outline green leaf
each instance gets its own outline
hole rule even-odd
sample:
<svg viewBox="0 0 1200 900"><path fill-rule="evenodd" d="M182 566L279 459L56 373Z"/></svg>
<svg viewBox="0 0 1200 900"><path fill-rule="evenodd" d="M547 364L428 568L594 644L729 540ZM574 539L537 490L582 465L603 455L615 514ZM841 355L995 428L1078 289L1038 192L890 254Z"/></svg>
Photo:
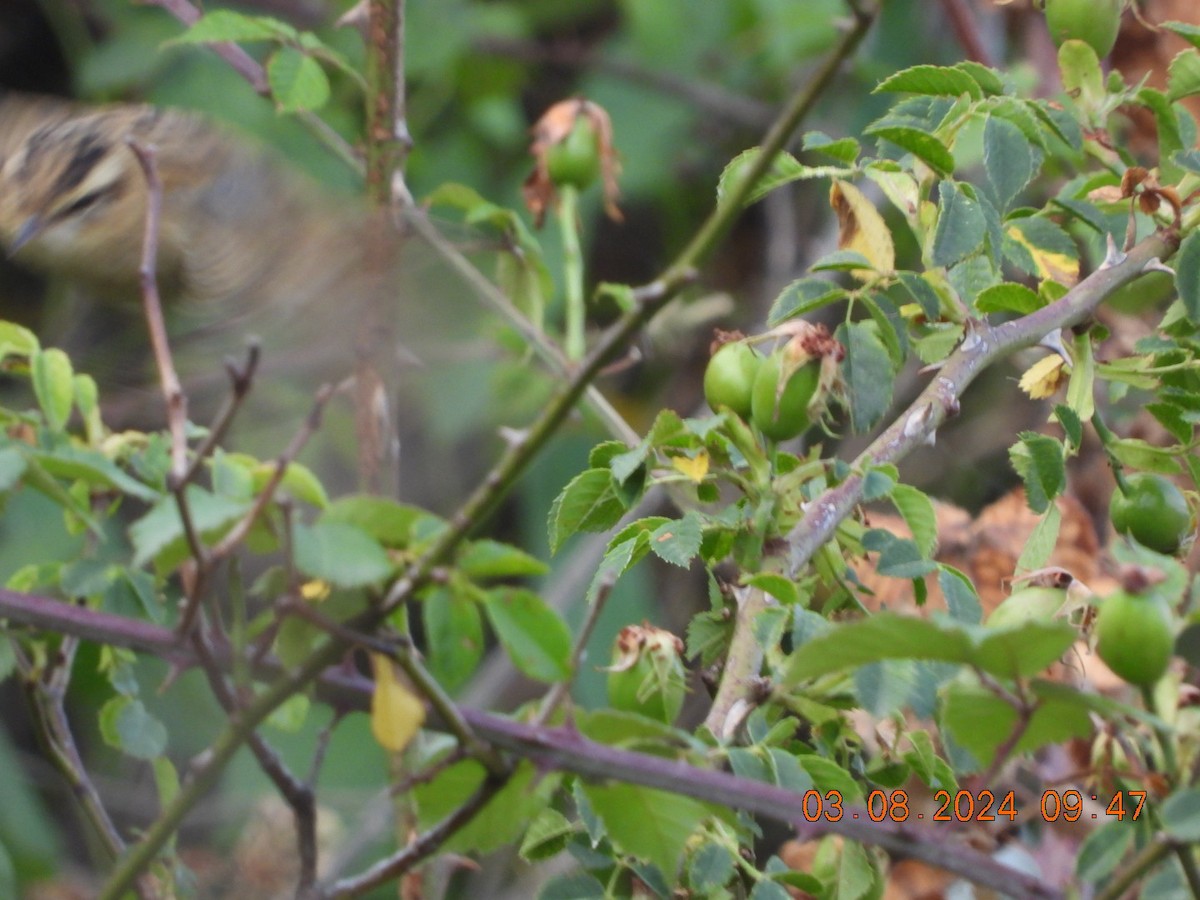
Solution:
<svg viewBox="0 0 1200 900"><path fill-rule="evenodd" d="M950 616L956 621L969 625L979 624L982 620L982 609L979 597L972 582L965 574L950 566L943 564L938 564L938 585L945 598Z"/></svg>
<svg viewBox="0 0 1200 900"><path fill-rule="evenodd" d="M1095 883L1110 877L1132 845L1136 830L1124 821L1110 821L1091 832L1081 845L1076 858L1076 875L1079 880L1090 883Z"/></svg>
<svg viewBox="0 0 1200 900"><path fill-rule="evenodd" d="M266 720L270 726L286 734L297 734L306 723L311 705L309 697L305 694L293 694L276 708Z"/></svg>
<svg viewBox="0 0 1200 900"><path fill-rule="evenodd" d="M342 588L364 587L384 580L392 574L394 566L381 544L362 529L342 522L322 520L310 526L297 523L293 533L293 551L297 568L310 578L322 579Z"/></svg>
<svg viewBox="0 0 1200 900"><path fill-rule="evenodd" d="M441 521L421 508L400 503L386 498L367 495L350 495L336 499L322 512L321 521L328 523L341 522L352 525L361 529L385 546L392 548L405 548L413 542L417 533L431 531L434 524L441 526Z"/></svg>
<svg viewBox="0 0 1200 900"><path fill-rule="evenodd" d="M810 266L810 271L818 272L823 271L842 271L847 272L871 268L871 262L861 253L851 250L836 250L822 257Z"/></svg>
<svg viewBox="0 0 1200 900"><path fill-rule="evenodd" d="M71 362L66 353L57 347L34 352L31 359L31 377L36 398L51 430L61 432L70 417L74 399L74 374Z"/></svg>
<svg viewBox="0 0 1200 900"><path fill-rule="evenodd" d="M605 887L597 878L584 872L576 872L553 876L541 887L536 900L606 900L610 896Z"/></svg>
<svg viewBox="0 0 1200 900"><path fill-rule="evenodd" d="M1143 408L1153 416L1180 444L1189 443L1194 433L1193 417L1182 408L1171 403L1148 403Z"/></svg>
<svg viewBox="0 0 1200 900"><path fill-rule="evenodd" d="M789 606L794 605L801 601L801 594L796 582L786 576L770 572L761 572L746 577L742 580L745 585L755 587L767 593L784 605Z"/></svg>
<svg viewBox="0 0 1200 900"><path fill-rule="evenodd" d="M35 334L27 328L8 321L0 321L0 361L6 360L9 356L30 357L39 349L40 345Z"/></svg>
<svg viewBox="0 0 1200 900"><path fill-rule="evenodd" d="M351 78L365 91L366 87L366 80L342 53L323 41L314 33L306 31L299 33L299 43L302 49L316 59L321 60L333 66Z"/></svg>
<svg viewBox="0 0 1200 900"><path fill-rule="evenodd" d="M1048 666L1059 659L1074 642L1079 635L1068 623L1028 621L1016 626L989 630L978 643L972 657L974 665L993 674L1006 678L1027 677L1040 673Z"/></svg>
<svg viewBox="0 0 1200 900"><path fill-rule="evenodd" d="M881 876L874 862L863 846L856 842L847 841L843 844L839 860L837 888L837 897L841 900L860 900L880 893Z"/></svg>
<svg viewBox="0 0 1200 900"><path fill-rule="evenodd" d="M634 536L618 543L615 538L611 541L587 591L586 601L589 605L594 602L602 589L611 587L620 576L649 552L649 532L640 532Z"/></svg>
<svg viewBox="0 0 1200 900"><path fill-rule="evenodd" d="M570 837L576 833L577 829L569 820L555 809L549 808L541 811L526 831L519 849L520 858L527 862L539 862L553 857L564 849Z"/></svg>
<svg viewBox="0 0 1200 900"><path fill-rule="evenodd" d="M324 510L330 502L323 485L314 472L306 466L296 462L292 462L287 465L280 483L280 488L295 499ZM256 491L262 491L274 474L276 467L274 462L262 464L255 472L253 483Z"/></svg>
<svg viewBox="0 0 1200 900"><path fill-rule="evenodd" d="M781 152L776 155L767 171L752 188L745 201L745 205L750 205L775 189L798 180L828 177L841 177L853 174L854 168L834 166L811 167L803 164L788 152ZM761 148L753 147L741 153L726 166L719 179L717 192L718 202L723 202L731 189L743 179L762 154Z"/></svg>
<svg viewBox="0 0 1200 900"><path fill-rule="evenodd" d="M700 550L702 538L701 522L699 516L693 512L689 512L683 518L666 522L661 525L649 536L649 548L664 561L687 569Z"/></svg>
<svg viewBox="0 0 1200 900"><path fill-rule="evenodd" d="M1200 93L1200 53L1194 48L1188 48L1175 56L1169 65L1168 72L1168 83L1167 98L1173 103L1187 97Z"/></svg>
<svg viewBox="0 0 1200 900"><path fill-rule="evenodd" d="M17 447L2 447L0 451L0 492L7 492L18 484L28 465L25 455Z"/></svg>
<svg viewBox="0 0 1200 900"><path fill-rule="evenodd" d="M852 428L860 433L867 431L880 421L891 405L894 374L887 351L870 324L863 322L855 322L841 326L836 335L846 348L846 357L842 365L842 375L847 388Z"/></svg>
<svg viewBox="0 0 1200 900"><path fill-rule="evenodd" d="M1015 124L997 116L988 116L984 128L984 168L1000 213L1005 212L1016 197L1035 175L1036 167L1033 147L1024 133Z"/></svg>
<svg viewBox="0 0 1200 900"><path fill-rule="evenodd" d="M1075 336L1072 345L1073 364L1066 394L1067 406L1077 417L1080 422L1091 420L1095 410L1094 394L1095 368L1090 335L1080 334Z"/></svg>
<svg viewBox="0 0 1200 900"><path fill-rule="evenodd" d="M547 573L548 567L544 562L511 545L488 539L480 539L469 543L460 553L457 560L457 567L472 580L479 580L536 576Z"/></svg>
<svg viewBox="0 0 1200 900"><path fill-rule="evenodd" d="M1111 442L1109 448L1117 459L1128 468L1139 471L1146 471L1166 475L1174 475L1183 471L1178 459L1179 448L1159 447L1141 439L1129 438L1122 438Z"/></svg>
<svg viewBox="0 0 1200 900"><path fill-rule="evenodd" d="M129 535L135 550L134 565L139 567L154 559L162 569L171 569L191 553L185 542L183 525L175 498L169 496L162 498L147 514L130 525ZM232 500L209 492L195 485L188 485L186 496L193 526L202 539L209 540L224 532L243 516L251 506L248 502Z"/></svg>
<svg viewBox="0 0 1200 900"><path fill-rule="evenodd" d="M1194 325L1200 325L1200 230L1193 230L1183 240L1175 260L1176 284L1179 296L1186 312L1188 320Z"/></svg>
<svg viewBox="0 0 1200 900"><path fill-rule="evenodd" d="M48 473L61 479L85 481L91 487L108 487L146 502L154 502L160 498L160 494L126 473L99 451L77 445L65 440L44 440L42 448L34 452L33 459Z"/></svg>
<svg viewBox="0 0 1200 900"><path fill-rule="evenodd" d="M99 394L97 384L91 376L84 374L76 374L73 379L74 387L74 402L79 411L84 423L88 443L94 446L99 444L104 436L104 429L99 402Z"/></svg>
<svg viewBox="0 0 1200 900"><path fill-rule="evenodd" d="M604 531L616 523L624 513L625 507L616 494L612 476L608 468L593 468L580 473L564 487L551 506L548 527L551 553L556 553L566 539L579 531Z"/></svg>
<svg viewBox="0 0 1200 900"><path fill-rule="evenodd" d="M550 795L557 789L560 779L552 775L543 776L529 762L522 762L502 789L489 800L471 820L446 841L442 849L450 853L490 853L518 840L528 825L546 806ZM432 780L413 788L421 828L429 828L461 807L482 784L487 773L477 761L468 759L447 767Z"/></svg>
<svg viewBox="0 0 1200 900"><path fill-rule="evenodd" d="M1044 513L1053 499L1058 496L1065 485L1066 475L1062 444L1055 438L1030 432L1022 432L1019 443L1010 448L1010 458L1015 469L1021 476L1025 484L1027 504L1035 513Z"/></svg>
<svg viewBox="0 0 1200 900"><path fill-rule="evenodd" d="M1021 573L1032 572L1045 566L1056 547L1061 524L1061 513L1057 505L1051 503L1028 539L1016 564L1016 572Z"/></svg>
<svg viewBox="0 0 1200 900"><path fill-rule="evenodd" d="M836 283L827 279L812 277L806 277L790 283L776 298L772 304L768 318L768 323L774 325L793 317L803 315L843 299L846 295L846 290Z"/></svg>
<svg viewBox="0 0 1200 900"><path fill-rule="evenodd" d="M515 588L488 592L484 607L494 631L518 670L532 679L549 683L565 680L570 677L571 635L561 617L534 592Z"/></svg>
<svg viewBox="0 0 1200 900"><path fill-rule="evenodd" d="M313 58L294 48L285 46L273 53L267 63L266 71L272 94L280 110L284 112L319 109L329 100L330 86L327 76L321 67Z"/></svg>
<svg viewBox="0 0 1200 900"><path fill-rule="evenodd" d="M873 467L868 470L863 481L863 500L869 502L889 497L896 485L898 476L894 466L887 464L883 466Z"/></svg>
<svg viewBox="0 0 1200 900"><path fill-rule="evenodd" d="M896 276L905 290L920 307L926 318L931 321L936 321L940 316L940 299L935 289L926 279L917 273L905 271L898 271Z"/></svg>
<svg viewBox="0 0 1200 900"><path fill-rule="evenodd" d="M830 791L837 791L845 803L855 802L863 797L861 786L849 772L831 760L815 754L803 754L798 757L800 765L811 778L817 790L824 794Z"/></svg>
<svg viewBox="0 0 1200 900"><path fill-rule="evenodd" d="M952 181L942 181L939 186L938 217L933 239L932 256L933 263L938 266L950 266L978 250L986 237L987 227L985 216L979 203Z"/></svg>
<svg viewBox="0 0 1200 900"><path fill-rule="evenodd" d="M978 82L970 74L957 68L948 68L930 65L917 65L896 73L885 79L874 89L873 93L890 92L957 97L966 93L972 100L982 99L983 92Z"/></svg>
<svg viewBox="0 0 1200 900"><path fill-rule="evenodd" d="M791 900L792 896L783 886L775 881L764 879L757 882L750 894L748 900Z"/></svg>
<svg viewBox="0 0 1200 900"><path fill-rule="evenodd" d="M1200 48L1200 25L1178 21L1168 21L1163 23L1159 26L1178 35L1191 43L1193 47Z"/></svg>
<svg viewBox="0 0 1200 900"><path fill-rule="evenodd" d="M890 659L911 659L975 665L1000 677L1039 672L1069 647L1076 637L1075 629L1064 623L1025 623L1018 627L984 634L978 639L964 627L890 612L882 612L865 619L836 626L826 633L808 641L790 655L783 682L791 684L867 663ZM1016 659L1012 659L1011 648L1024 646Z"/></svg>
<svg viewBox="0 0 1200 900"><path fill-rule="evenodd" d="M712 895L729 881L734 872L735 862L729 850L721 844L710 842L704 842L696 849L689 860L687 868L688 882L691 889L703 896Z"/></svg>
<svg viewBox="0 0 1200 900"><path fill-rule="evenodd" d="M296 38L296 31L286 23L264 16L248 16L228 10L215 10L204 15L185 32L172 40L171 43L249 42Z"/></svg>
<svg viewBox="0 0 1200 900"><path fill-rule="evenodd" d="M1054 414L1055 418L1063 429L1069 447L1077 448L1081 446L1083 435L1082 420L1074 410L1064 405L1055 405Z"/></svg>
<svg viewBox="0 0 1200 900"><path fill-rule="evenodd" d="M1149 87L1143 87L1136 95L1137 102L1151 111L1154 116L1160 157L1158 177L1161 183L1171 184L1179 180L1183 173L1177 169L1173 161L1174 156L1185 147L1177 111L1179 107L1171 102L1163 92Z"/></svg>
<svg viewBox="0 0 1200 900"><path fill-rule="evenodd" d="M879 553L877 568L879 574L888 577L911 579L921 578L934 570L935 564L920 552L916 544L911 540L899 538L884 529L873 529L864 534L863 545L868 551Z"/></svg>
<svg viewBox="0 0 1200 900"><path fill-rule="evenodd" d="M917 128L883 122L865 129L866 134L891 142L926 163L938 174L944 177L950 176L954 172L955 161L951 151L938 139L930 134Z"/></svg>
<svg viewBox="0 0 1200 900"><path fill-rule="evenodd" d="M996 70L976 62L967 60L956 63L953 68L966 72L979 84L985 95L994 96L1002 95L1007 91L1003 76Z"/></svg>
<svg viewBox="0 0 1200 900"><path fill-rule="evenodd" d="M892 491L891 500L911 531L914 541L923 557L930 557L936 548L938 536L936 515L933 504L929 497L917 488L904 484L898 484Z"/></svg>
<svg viewBox="0 0 1200 900"><path fill-rule="evenodd" d="M1182 843L1194 843L1200 840L1200 789L1192 788L1184 788L1175 792L1162 803L1161 813L1164 829L1169 836Z"/></svg>
<svg viewBox="0 0 1200 900"><path fill-rule="evenodd" d="M996 312L1013 312L1023 315L1036 311L1045 305L1041 297L1034 291L1022 284L1007 282L987 288L981 292L975 300L975 307L977 311L984 314Z"/></svg>
<svg viewBox="0 0 1200 900"><path fill-rule="evenodd" d="M934 745L932 739L927 731L918 730L908 732L908 738L913 747L903 754L903 758L920 780L931 788L938 789L954 790L957 786L953 773L946 761L942 759Z"/></svg>
<svg viewBox="0 0 1200 900"><path fill-rule="evenodd" d="M1058 52L1058 60L1064 90L1070 95L1076 98L1083 108L1090 111L1096 111L1103 104L1106 94L1103 75L1097 55L1093 48L1081 40L1068 40L1061 45Z"/></svg>
<svg viewBox="0 0 1200 900"><path fill-rule="evenodd" d="M838 160L848 165L852 165L856 160L860 151L859 142L851 138L834 139L822 132L814 131L805 134L803 138L803 149L807 151L814 151Z"/></svg>
<svg viewBox="0 0 1200 900"><path fill-rule="evenodd" d="M167 733L163 724L151 715L140 700L119 695L105 703L100 712L100 730L107 743L129 755L141 759L150 760L162 755L166 747Z"/></svg>
<svg viewBox="0 0 1200 900"><path fill-rule="evenodd" d="M583 789L595 813L603 822L610 840L618 851L655 864L667 878L673 882L688 840L711 814L707 808L697 800L655 789L627 784L613 784L608 786L584 785Z"/></svg>
<svg viewBox="0 0 1200 900"><path fill-rule="evenodd" d="M942 724L960 745L966 749L982 767L991 766L998 749L1011 739L1018 727L1018 714L1011 704L982 685L956 682L948 686L943 698ZM1092 728L1087 706L1069 692L1047 692L1045 696L1039 696L1034 710L1011 751L1013 755L1027 753L1052 743L1060 743L1091 734ZM1041 694L1040 686L1046 683L1036 683L1035 694Z"/></svg>
<svg viewBox="0 0 1200 900"><path fill-rule="evenodd" d="M485 644L481 614L477 602L459 592L440 587L433 591L422 603L423 620L430 671L442 686L452 693L467 682L474 673L483 655Z"/></svg>
<svg viewBox="0 0 1200 900"><path fill-rule="evenodd" d="M909 700L915 688L916 664L910 660L886 660L876 663L867 664L856 669L853 675L854 693L862 709L878 719L884 719L899 711Z"/></svg>

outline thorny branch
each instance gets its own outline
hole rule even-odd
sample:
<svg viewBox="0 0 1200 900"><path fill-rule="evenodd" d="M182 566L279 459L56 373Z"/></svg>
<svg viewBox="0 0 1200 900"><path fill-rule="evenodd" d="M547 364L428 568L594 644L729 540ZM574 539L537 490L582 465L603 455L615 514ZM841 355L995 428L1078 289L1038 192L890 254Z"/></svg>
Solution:
<svg viewBox="0 0 1200 900"><path fill-rule="evenodd" d="M1178 247L1181 235L1173 230L1159 232L1144 239L1128 253L1113 257L1058 301L1024 317L993 326L977 322L914 402L853 461L850 476L806 505L805 515L788 537L789 569L792 577L799 577L819 549L833 537L835 529L854 509L862 497L866 474L874 467L902 459L919 446L932 442L941 423L958 411L963 392L989 365L1017 350L1033 345L1049 334L1082 321L1114 291L1141 275L1149 267L1172 255ZM708 721L719 725L725 722L731 709L750 700L748 686L761 667L763 655L752 626L761 605L746 603L739 608L727 666ZM716 732L727 740L728 733Z"/></svg>
<svg viewBox="0 0 1200 900"><path fill-rule="evenodd" d="M688 762L620 749L591 741L572 729L531 725L479 710L460 708L458 712L476 735L496 748L547 767L603 779L615 779L695 797L795 825L804 840L831 833L883 849L898 856L916 859L1003 893L1034 898L1057 898L1062 896L1036 879L1008 867L966 846L948 845L942 834L908 824L885 826L869 822L864 811L848 808L840 821L809 823L797 817L804 798L792 791ZM0 617L61 633L72 627L86 630L92 639L117 646L132 646L182 662L194 659L194 652L180 648L171 630L99 611L83 609L56 622L54 613L67 611L62 604L47 598L33 598L0 589ZM282 702L297 682L317 680L318 696L341 707L367 709L374 687L371 681L359 675L324 669L329 644L312 660L305 661L301 671L285 677L243 709L241 716L215 743L207 765L195 774L196 780L208 785L218 767L238 748L231 746L230 730L249 729L269 713L270 701ZM278 662L263 661L256 674L267 678L280 672ZM188 782L182 792L200 796L205 792ZM172 827L159 821L150 828L153 833ZM171 818L184 814L172 803ZM215 651L218 665L226 665L221 653Z"/></svg>
<svg viewBox="0 0 1200 900"><path fill-rule="evenodd" d="M354 625L369 631L416 592L511 488L608 363L621 355L632 339L655 314L695 277L695 267L716 245L740 213L746 197L866 33L875 13L855 6L855 21L810 82L797 91L763 139L758 160L745 170L706 219L697 234L660 278L634 291L635 306L606 330L526 432L512 443L429 549L392 585L383 603ZM248 734L288 697L301 690L341 657L348 645L333 636L294 671L286 673L250 702L214 743L205 767L181 790L112 874L102 898L116 898L171 836L189 810L207 792Z"/></svg>

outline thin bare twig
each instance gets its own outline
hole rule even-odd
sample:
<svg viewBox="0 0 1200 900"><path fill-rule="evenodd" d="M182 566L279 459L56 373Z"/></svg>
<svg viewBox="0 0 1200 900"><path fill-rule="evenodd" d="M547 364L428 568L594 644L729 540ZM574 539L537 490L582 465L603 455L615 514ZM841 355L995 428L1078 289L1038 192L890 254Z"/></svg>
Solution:
<svg viewBox="0 0 1200 900"><path fill-rule="evenodd" d="M327 384L318 389L308 416L296 432L285 449L277 456L272 474L256 498L253 506L211 551L210 556L214 562L225 557L240 545L252 527L272 500L286 473L288 467L296 458L312 436L320 427L324 408L333 393L332 385Z"/></svg>
<svg viewBox="0 0 1200 900"><path fill-rule="evenodd" d="M508 775L490 775L470 798L441 821L411 841L405 848L382 860L361 874L338 881L318 896L328 898L347 898L357 896L393 880L411 870L415 865L434 853L456 832L473 818L507 783Z"/></svg>
<svg viewBox="0 0 1200 900"><path fill-rule="evenodd" d="M1038 702L1031 702L1019 684L1017 692L1011 691L987 673L977 668L975 672L984 686L994 695L1012 707L1017 717L1008 736L996 749L991 763L986 771L978 780L980 787L989 787L998 783L998 776L1010 756L1026 733L1039 706Z"/></svg>
<svg viewBox="0 0 1200 900"><path fill-rule="evenodd" d="M157 166L157 148L127 137L127 143L137 159L143 171L147 186L147 208L139 273L143 306L155 361L166 406L168 425L171 435L171 476L174 484L179 484L187 470L187 401L176 371L168 340L164 314L157 284L156 267L163 189Z"/></svg>
<svg viewBox="0 0 1200 900"><path fill-rule="evenodd" d="M292 811L296 827L296 838L299 867L297 893L309 891L316 882L317 863L316 812L314 792L310 783L302 782L294 776L279 755L258 731L248 732L246 742L263 772L267 775ZM212 653L212 649L201 629L197 628L191 632L191 643L215 697L230 718L238 716L242 706L235 693L226 683L223 669Z"/></svg>
<svg viewBox="0 0 1200 900"><path fill-rule="evenodd" d="M562 702L569 696L572 682L577 674L592 634L615 584L618 575L614 572L609 574L597 587L595 595L588 609L586 617L575 640L568 667L571 674L569 678L554 684L544 697L537 714L533 720L534 724L543 725L549 720Z"/></svg>
<svg viewBox="0 0 1200 900"><path fill-rule="evenodd" d="M993 64L992 58L983 41L973 11L965 0L942 0L942 6L955 37L969 60L989 66Z"/></svg>
<svg viewBox="0 0 1200 900"><path fill-rule="evenodd" d="M223 439L251 388L261 357L261 346L256 339L248 342L245 360L240 367L231 360L226 360L226 370L230 379L230 392L209 428L207 436L196 449L188 467L183 475L182 480L185 484L192 482L199 468Z"/></svg>
<svg viewBox="0 0 1200 900"><path fill-rule="evenodd" d="M259 95L269 98L271 93L266 73L262 66L239 46L229 42L220 42L209 45L214 52L225 60ZM361 175L363 171L362 160L354 148L323 120L310 111L301 109L296 116L310 132L354 171ZM202 12L188 0L139 0L144 4L161 8L189 27L199 20Z"/></svg>
<svg viewBox="0 0 1200 900"><path fill-rule="evenodd" d="M807 823L796 821L803 797L789 790L678 761L591 742L572 729L538 727L479 710L459 709L462 718L480 738L512 754L557 769L595 778L615 779L679 793L798 825L807 832L815 828L884 849L900 856L918 859L979 884L1022 896L1047 899L1060 896L1058 892L965 846L948 846L939 833L909 825L892 827L869 822L864 811L848 809L838 822ZM157 845L157 838L169 835L186 810L204 793L239 745L233 735L252 728L301 685L319 678L319 694L343 708L367 709L375 685L361 675L325 670L337 641L325 645L297 671L276 682L250 704L214 744L208 762L181 791L187 797L171 804L164 819L154 822L146 838L126 856L103 897L115 897ZM0 589L0 616L59 633L83 627L92 639L117 646L130 646L180 662L193 658L195 653L179 645L172 630L98 611L76 610L86 616L71 615L63 603L45 598L31 598ZM278 662L260 664L258 674L264 677L280 672Z"/></svg>
<svg viewBox="0 0 1200 900"><path fill-rule="evenodd" d="M1026 316L994 326L981 324L970 330L961 345L944 363L915 401L858 456L850 466L851 475L807 504L804 516L788 536L789 574L797 579L821 547L832 538L838 525L852 513L862 496L866 474L878 465L899 461L921 445L931 442L942 422L957 413L964 390L991 364L1015 351L1035 344L1050 332L1081 322L1112 292L1141 275L1147 266L1174 253L1180 242L1180 234L1172 229L1149 236L1115 263L1100 268L1078 284L1060 300ZM739 617L715 704L727 709L749 698L751 677L761 665L762 653L749 618Z"/></svg>
<svg viewBox="0 0 1200 900"><path fill-rule="evenodd" d="M391 587L383 603L362 617L359 627L372 628L428 581L437 566L443 562L511 488L609 361L620 356L634 336L679 290L695 278L695 266L708 254L739 216L745 199L829 83L841 64L865 34L873 18L873 11L857 10L853 26L815 78L792 98L762 141L762 152L732 185L685 248L661 277L634 292L636 305L599 337L592 349L520 439L511 443L502 457L452 518L449 526ZM250 732L282 702L316 678L345 653L346 645L335 637L316 649L300 666L272 683L218 736L204 766L147 829L141 841L131 847L109 879L101 900L111 900L119 895L166 842L195 803L207 792Z"/></svg>

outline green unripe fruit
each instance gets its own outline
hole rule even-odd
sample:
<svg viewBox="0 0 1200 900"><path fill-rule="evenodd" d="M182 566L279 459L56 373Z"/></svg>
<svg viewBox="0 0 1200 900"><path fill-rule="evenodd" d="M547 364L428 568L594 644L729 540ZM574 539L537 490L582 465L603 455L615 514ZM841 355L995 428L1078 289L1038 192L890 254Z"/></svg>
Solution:
<svg viewBox="0 0 1200 900"><path fill-rule="evenodd" d="M1060 46L1067 40L1080 40L1090 45L1100 58L1106 57L1112 50L1118 34L1124 0L1046 0L1045 5L1046 20L1050 35L1056 46Z"/></svg>
<svg viewBox="0 0 1200 900"><path fill-rule="evenodd" d="M607 687L610 706L620 711L637 713L671 725L679 715L686 692L686 674L682 660L684 648L679 638L667 631L644 624L640 626L627 626L620 631L613 648L612 665L608 667Z"/></svg>
<svg viewBox="0 0 1200 900"><path fill-rule="evenodd" d="M1165 673L1173 652L1174 640L1167 610L1164 604L1157 600L1122 590L1101 601L1094 628L1098 655L1112 671L1130 684L1145 687L1153 685Z"/></svg>
<svg viewBox="0 0 1200 900"><path fill-rule="evenodd" d="M1110 503L1110 517L1116 532L1132 537L1142 545L1163 554L1174 554L1192 530L1191 514L1183 494L1172 482L1160 476L1139 472L1127 478L1128 491L1123 495L1119 489L1114 491Z"/></svg>
<svg viewBox="0 0 1200 900"><path fill-rule="evenodd" d="M727 407L744 420L750 418L752 392L754 381L763 359L752 347L740 340L722 345L711 358L705 371L703 383L705 397L710 407L715 411L722 407Z"/></svg>
<svg viewBox="0 0 1200 900"><path fill-rule="evenodd" d="M808 429L811 423L808 407L818 388L820 377L820 363L816 360L809 361L786 377L786 383L781 386L785 373L783 351L776 351L764 360L760 366L753 384L751 407L752 422L765 437L778 441L796 437Z"/></svg>
<svg viewBox="0 0 1200 900"><path fill-rule="evenodd" d="M546 154L547 171L553 183L559 187L570 186L583 190L595 182L601 172L601 155L595 127L588 117L581 115L576 118L571 130L562 141L548 147Z"/></svg>
<svg viewBox="0 0 1200 900"><path fill-rule="evenodd" d="M986 625L992 628L1000 628L1019 625L1029 621L1049 622L1063 606L1067 598L1066 590L1037 586L1026 586L1014 592L999 605L987 618Z"/></svg>

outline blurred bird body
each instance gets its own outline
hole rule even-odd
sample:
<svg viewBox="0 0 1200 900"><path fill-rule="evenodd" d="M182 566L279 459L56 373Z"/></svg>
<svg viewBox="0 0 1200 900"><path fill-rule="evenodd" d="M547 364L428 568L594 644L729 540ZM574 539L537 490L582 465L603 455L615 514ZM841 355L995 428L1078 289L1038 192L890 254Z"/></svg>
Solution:
<svg viewBox="0 0 1200 900"><path fill-rule="evenodd" d="M157 276L167 304L217 305L222 316L280 303L291 309L323 301L362 300L387 280L379 268L388 266L390 253L367 253L369 218L349 200L339 205L264 151L191 114L139 105L124 105L86 109L61 101L10 94L0 97L0 240L15 262L48 272L64 274L102 296L136 298L147 205L147 182L128 141L154 146L163 190L163 205L158 240Z"/></svg>

